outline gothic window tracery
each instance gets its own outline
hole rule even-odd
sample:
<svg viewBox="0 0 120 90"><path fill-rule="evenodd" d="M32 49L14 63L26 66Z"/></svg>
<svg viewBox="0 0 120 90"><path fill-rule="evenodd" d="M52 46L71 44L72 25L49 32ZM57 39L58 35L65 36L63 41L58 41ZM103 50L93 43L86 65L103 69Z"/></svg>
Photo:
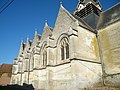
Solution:
<svg viewBox="0 0 120 90"><path fill-rule="evenodd" d="M69 58L69 43L67 38L64 38L62 39L60 44L62 45L60 47L61 51L61 60L64 60Z"/></svg>
<svg viewBox="0 0 120 90"><path fill-rule="evenodd" d="M66 59L70 58L69 57L69 45L70 44L66 43L66 48L65 46L66 52Z"/></svg>
<svg viewBox="0 0 120 90"><path fill-rule="evenodd" d="M30 70L33 70L34 66L34 55L33 50L30 55Z"/></svg>
<svg viewBox="0 0 120 90"><path fill-rule="evenodd" d="M64 47L65 46L61 45L61 59L64 60Z"/></svg>
<svg viewBox="0 0 120 90"><path fill-rule="evenodd" d="M43 55L43 65L46 65L47 59L47 52L48 51L44 50Z"/></svg>
<svg viewBox="0 0 120 90"><path fill-rule="evenodd" d="M47 51L46 44L45 44L42 50L42 57L43 65L44 67L47 63Z"/></svg>

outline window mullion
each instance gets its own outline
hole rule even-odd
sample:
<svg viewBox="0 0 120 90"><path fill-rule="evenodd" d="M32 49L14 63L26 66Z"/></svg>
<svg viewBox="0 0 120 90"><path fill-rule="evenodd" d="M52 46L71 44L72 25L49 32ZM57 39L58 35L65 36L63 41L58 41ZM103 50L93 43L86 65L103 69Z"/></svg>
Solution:
<svg viewBox="0 0 120 90"><path fill-rule="evenodd" d="M64 59L66 60L66 45L64 45L64 57L65 55Z"/></svg>

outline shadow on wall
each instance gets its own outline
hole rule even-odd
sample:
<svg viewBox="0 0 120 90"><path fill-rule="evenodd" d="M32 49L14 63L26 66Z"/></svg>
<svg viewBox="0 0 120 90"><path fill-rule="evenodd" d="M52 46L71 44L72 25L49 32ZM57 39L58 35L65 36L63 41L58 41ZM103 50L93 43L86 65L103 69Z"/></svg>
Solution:
<svg viewBox="0 0 120 90"><path fill-rule="evenodd" d="M34 90L34 88L32 84L29 85L24 83L23 86L17 85L18 84L14 85L10 85L4 86L0 86L0 90Z"/></svg>

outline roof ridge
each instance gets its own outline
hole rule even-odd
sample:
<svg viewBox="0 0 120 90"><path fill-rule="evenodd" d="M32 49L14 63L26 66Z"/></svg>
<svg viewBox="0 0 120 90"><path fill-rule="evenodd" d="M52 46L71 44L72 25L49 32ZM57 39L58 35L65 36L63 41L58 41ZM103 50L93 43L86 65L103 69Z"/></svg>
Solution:
<svg viewBox="0 0 120 90"><path fill-rule="evenodd" d="M120 2L118 2L118 3L112 6L106 10L102 12L101 13L101 14L106 12L110 10L119 4L120 4Z"/></svg>
<svg viewBox="0 0 120 90"><path fill-rule="evenodd" d="M75 21L76 20L67 9L66 10L62 4L61 7L68 15L69 15L71 19Z"/></svg>

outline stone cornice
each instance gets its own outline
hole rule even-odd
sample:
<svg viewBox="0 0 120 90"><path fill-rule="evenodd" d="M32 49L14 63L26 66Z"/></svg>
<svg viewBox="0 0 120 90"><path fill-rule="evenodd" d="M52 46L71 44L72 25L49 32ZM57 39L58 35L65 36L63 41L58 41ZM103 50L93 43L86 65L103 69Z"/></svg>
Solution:
<svg viewBox="0 0 120 90"><path fill-rule="evenodd" d="M47 67L54 67L64 65L72 62L70 61L68 61L66 62L54 65L47 65Z"/></svg>
<svg viewBox="0 0 120 90"><path fill-rule="evenodd" d="M72 61L75 60L83 61L92 63L101 64L101 62L99 62L91 61L82 59L74 58L69 59Z"/></svg>

